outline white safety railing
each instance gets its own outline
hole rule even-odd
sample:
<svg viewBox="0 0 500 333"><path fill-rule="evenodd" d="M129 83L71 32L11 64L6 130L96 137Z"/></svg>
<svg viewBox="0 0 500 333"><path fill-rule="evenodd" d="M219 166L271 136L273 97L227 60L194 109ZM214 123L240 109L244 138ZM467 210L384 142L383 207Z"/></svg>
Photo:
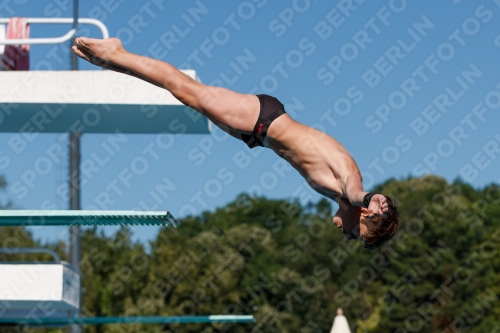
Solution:
<svg viewBox="0 0 500 333"><path fill-rule="evenodd" d="M67 34L61 37L53 38L41 38L19 39L10 39L0 40L0 45L10 45L33 44L56 44L65 42L71 39L75 34L76 30L71 29ZM31 24L68 24L73 22L73 18L27 18L27 22ZM79 18L77 21L77 27L79 23L80 24L89 24L98 27L101 31L104 40L109 38L109 33L107 27L100 21L95 19L87 18ZM6 24L9 22L9 18L0 18L0 24Z"/></svg>
<svg viewBox="0 0 500 333"><path fill-rule="evenodd" d="M104 39L109 38L109 33L107 27L99 20L87 18L79 18L79 0L73 0L73 18L27 18L27 23L32 24L72 24L71 29L64 35L60 37L50 38L39 38L17 39L10 39L0 40L0 45L23 45L46 44L56 44L63 43L71 39L76 33L79 24L88 24L96 26L101 30ZM9 24L10 18L0 18L0 24Z"/></svg>
<svg viewBox="0 0 500 333"><path fill-rule="evenodd" d="M73 19L69 22L65 23L72 23L71 29L64 35L60 37L52 38L40 38L18 39L12 39L0 41L0 45L8 45L45 44L54 44L63 43L67 41L73 37L76 33L78 27L79 11L79 0L73 0ZM35 23L34 21L30 22L30 19L28 19L28 23ZM47 18L47 20L54 20L51 18ZM48 23L47 21L42 23ZM7 23L9 19L7 19Z"/></svg>
<svg viewBox="0 0 500 333"><path fill-rule="evenodd" d="M55 263L60 264L61 260L58 254L54 251L49 249L41 248L0 248L0 254L9 254L13 255L18 254L48 254L52 256L54 260Z"/></svg>

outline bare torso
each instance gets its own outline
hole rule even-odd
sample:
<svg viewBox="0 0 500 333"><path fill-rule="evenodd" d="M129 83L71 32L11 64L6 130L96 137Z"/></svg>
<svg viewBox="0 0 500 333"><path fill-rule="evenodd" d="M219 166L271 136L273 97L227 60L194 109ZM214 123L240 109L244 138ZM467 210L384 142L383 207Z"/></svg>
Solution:
<svg viewBox="0 0 500 333"><path fill-rule="evenodd" d="M285 114L276 119L271 125L268 131L266 139L266 145L290 163L306 180L311 187L319 193L333 200L335 196L339 196L346 197L346 191L345 186L348 177L357 176L361 181L361 175L357 165L352 157L349 153L340 143L330 136L322 132L302 124L295 121Z"/></svg>

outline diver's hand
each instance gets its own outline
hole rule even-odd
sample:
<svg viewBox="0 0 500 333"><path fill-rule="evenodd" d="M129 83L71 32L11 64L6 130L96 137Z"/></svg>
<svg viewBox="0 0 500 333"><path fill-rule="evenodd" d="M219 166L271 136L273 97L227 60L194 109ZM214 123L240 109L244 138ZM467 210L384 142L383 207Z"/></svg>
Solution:
<svg viewBox="0 0 500 333"><path fill-rule="evenodd" d="M372 216L377 215L382 216L388 211L388 207L387 200L384 195L378 194L376 194L372 196L368 207L368 211L371 217Z"/></svg>

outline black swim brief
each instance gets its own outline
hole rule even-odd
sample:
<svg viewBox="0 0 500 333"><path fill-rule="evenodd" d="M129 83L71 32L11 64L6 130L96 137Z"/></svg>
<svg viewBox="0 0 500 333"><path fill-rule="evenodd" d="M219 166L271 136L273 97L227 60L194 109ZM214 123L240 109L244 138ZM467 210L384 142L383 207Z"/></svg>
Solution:
<svg viewBox="0 0 500 333"><path fill-rule="evenodd" d="M259 98L260 104L260 114L257 122L251 135L242 134L242 140L247 144L249 148L253 148L259 146L264 146L263 143L266 136L269 127L274 120L280 116L286 113L284 109L284 105L277 99L271 96L270 95L255 95Z"/></svg>

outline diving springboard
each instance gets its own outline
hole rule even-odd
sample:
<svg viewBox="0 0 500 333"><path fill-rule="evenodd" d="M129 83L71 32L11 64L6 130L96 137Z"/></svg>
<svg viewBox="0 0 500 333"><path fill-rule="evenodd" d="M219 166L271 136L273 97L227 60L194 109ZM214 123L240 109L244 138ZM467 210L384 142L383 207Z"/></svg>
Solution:
<svg viewBox="0 0 500 333"><path fill-rule="evenodd" d="M177 227L178 224L174 217L167 211L107 211L85 210L0 210L0 227L5 226L77 226L132 225L153 225Z"/></svg>
<svg viewBox="0 0 500 333"><path fill-rule="evenodd" d="M96 70L92 71L8 71L0 73L0 132L61 133L65 132L84 133L128 133L155 134L164 133L205 134L210 133L210 122L194 110L184 105L166 90L131 76L107 70ZM183 73L196 80L200 81L194 70L185 70Z"/></svg>
<svg viewBox="0 0 500 333"><path fill-rule="evenodd" d="M80 325L93 325L116 324L179 324L202 323L254 323L256 321L253 315L209 315L207 316L167 316L123 317L91 317L47 318L40 317L20 318L12 318L0 317L0 325L27 326L63 326L75 324Z"/></svg>

